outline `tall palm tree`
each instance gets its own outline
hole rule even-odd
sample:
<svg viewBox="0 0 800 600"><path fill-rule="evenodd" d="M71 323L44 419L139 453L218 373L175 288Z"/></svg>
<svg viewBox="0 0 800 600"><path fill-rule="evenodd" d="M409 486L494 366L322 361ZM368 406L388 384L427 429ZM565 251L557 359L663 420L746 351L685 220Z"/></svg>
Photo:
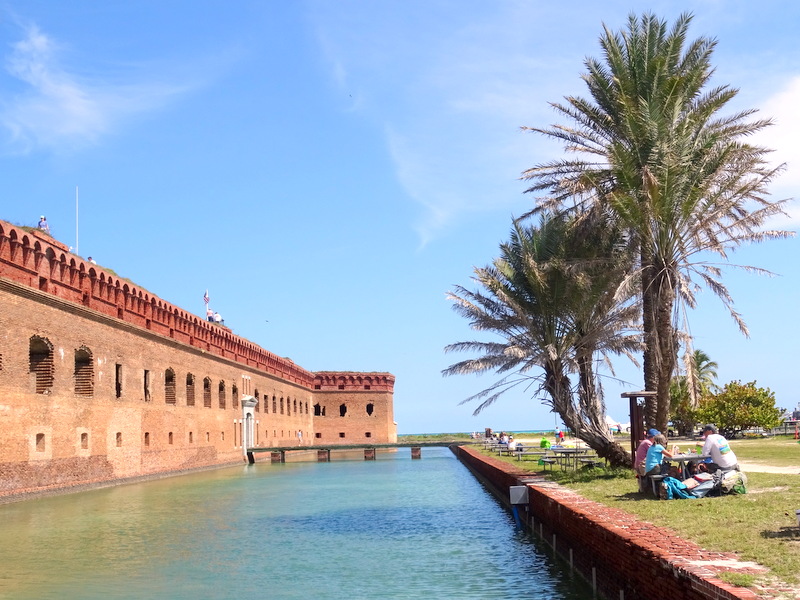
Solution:
<svg viewBox="0 0 800 600"><path fill-rule="evenodd" d="M625 288L626 263L621 256L627 250L618 233L594 224L587 227L588 215L578 219L544 216L536 229L515 223L508 242L501 245L501 256L489 266L475 269L475 278L481 289L473 292L459 286L449 294L457 311L469 320L473 329L499 334L501 342L468 341L447 346L446 351L477 351L480 356L453 364L442 373L449 375L494 371L504 376L488 388L463 401L482 399L474 414L479 413L505 392L517 386L538 383L537 393L545 393L544 400L579 437L613 464L630 465L630 455L610 436L605 420L605 409L594 369L595 354L630 353L639 348L638 334L631 329L640 309L629 301L631 291Z"/></svg>
<svg viewBox="0 0 800 600"><path fill-rule="evenodd" d="M766 219L782 212L783 201L774 202L767 200L767 185L782 167L770 167L766 161L768 150L743 141L770 124L768 120L749 120L755 111L747 110L728 116L718 115L738 91L726 86L707 88L713 71L710 61L716 42L708 37L686 42L691 15L681 15L671 29L652 14L630 15L627 29L617 34L606 28L600 39L605 61L587 58L585 80L591 98L567 97L565 103L552 105L570 124L525 128L565 143L565 150L576 156L541 164L523 172L523 178L533 182L528 192L547 191L530 214L552 210L582 211L599 204L611 211L638 254L638 278L644 336L644 389L657 392L656 399L647 403L645 413L647 426L664 430L669 416L669 386L677 364L678 341L677 310L680 302L694 308L698 279L719 296L745 336L748 328L733 308L729 293L720 280L720 264L728 264L728 250L745 243L789 236L789 232L762 229ZM714 255L720 259L715 264L706 260Z"/></svg>

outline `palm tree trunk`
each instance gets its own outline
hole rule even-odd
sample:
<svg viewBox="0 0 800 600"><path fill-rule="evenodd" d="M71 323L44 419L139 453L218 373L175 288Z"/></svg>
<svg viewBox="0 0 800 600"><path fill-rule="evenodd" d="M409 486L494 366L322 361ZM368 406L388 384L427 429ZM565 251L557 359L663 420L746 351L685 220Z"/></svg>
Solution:
<svg viewBox="0 0 800 600"><path fill-rule="evenodd" d="M605 408L597 393L591 357L578 357L580 379L577 406L569 379L560 369L560 364L551 366L545 369L547 373L545 387L553 402L553 407L565 425L602 458L607 459L612 467L632 467L632 458L629 452L611 436L605 420Z"/></svg>
<svg viewBox="0 0 800 600"><path fill-rule="evenodd" d="M643 356L644 386L645 391L657 391L659 387L659 378L660 368L658 336L659 332L656 326L656 308L658 304L657 287L655 280L655 267L647 249L643 246L641 250L643 332L644 347ZM644 411L645 423L645 429L656 428L658 411L658 399L647 397L645 401Z"/></svg>

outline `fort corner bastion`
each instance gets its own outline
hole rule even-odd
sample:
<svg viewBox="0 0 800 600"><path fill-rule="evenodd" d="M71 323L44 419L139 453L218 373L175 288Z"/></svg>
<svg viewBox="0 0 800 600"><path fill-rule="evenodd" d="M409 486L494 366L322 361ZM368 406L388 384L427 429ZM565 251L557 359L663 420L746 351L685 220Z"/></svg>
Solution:
<svg viewBox="0 0 800 600"><path fill-rule="evenodd" d="M0 220L0 501L38 493L105 484L243 462L243 398L255 398L255 446L270 447L396 443L397 436L393 413L394 376L385 372L311 372L235 334L223 325L206 321L69 252L69 248L41 231L24 229Z"/></svg>

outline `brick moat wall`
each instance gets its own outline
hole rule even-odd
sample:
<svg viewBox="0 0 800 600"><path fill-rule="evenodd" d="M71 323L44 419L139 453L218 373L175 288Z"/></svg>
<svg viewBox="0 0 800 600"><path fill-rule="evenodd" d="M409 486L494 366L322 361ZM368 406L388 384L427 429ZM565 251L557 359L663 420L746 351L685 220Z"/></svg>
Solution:
<svg viewBox="0 0 800 600"><path fill-rule="evenodd" d="M741 562L735 554L705 551L693 542L682 539L675 533L640 520L629 514L584 498L570 490L470 448L453 446L453 450L461 461L478 477L497 498L510 508L509 487L525 485L528 489L529 504L519 507L524 525L553 548L559 555L596 587L598 593L610 600L735 600L755 600L759 597L750 590L728 585L717 576L721 571L762 572L755 564Z"/></svg>

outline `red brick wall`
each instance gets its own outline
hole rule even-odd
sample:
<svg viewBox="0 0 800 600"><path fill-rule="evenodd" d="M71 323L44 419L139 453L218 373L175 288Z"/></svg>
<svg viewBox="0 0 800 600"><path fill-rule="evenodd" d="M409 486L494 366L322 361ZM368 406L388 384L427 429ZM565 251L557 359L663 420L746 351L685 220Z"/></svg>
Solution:
<svg viewBox="0 0 800 600"><path fill-rule="evenodd" d="M738 559L734 554L708 552L670 531L639 520L629 514L586 499L568 489L516 468L507 463L484 455L469 447L452 447L458 458L502 501L509 507L509 486L527 485L530 504L520 507L524 524L553 548L590 582L594 581L598 592L608 599L733 600L755 600L759 597L749 590L730 586L717 578L720 571L734 569ZM755 572L743 562L740 572ZM728 563L725 567L714 566L714 561Z"/></svg>
<svg viewBox="0 0 800 600"><path fill-rule="evenodd" d="M217 324L209 323L119 279L69 253L62 245L0 221L0 496L92 484L242 461L240 422L242 418L241 399L245 394L259 398L256 426L256 446L297 446L301 439L306 446L315 440L314 404L337 396L352 407L350 416L336 424L346 439L326 437L325 444L349 443L369 430L375 444L396 440L392 402L394 377L387 373L312 373L251 343ZM44 393L37 393L30 355L32 335L52 345L52 386ZM80 349L91 352L92 395L80 394L75 385L76 351ZM166 403L165 379L167 368L175 373L175 404ZM187 403L186 378L190 372L195 378L194 406ZM204 379L210 379L211 407L204 406ZM374 414L369 418L357 417L371 402ZM117 398L117 365L121 365L121 394ZM224 384L225 405L220 407L219 384ZM145 396L145 371L149 372L149 395ZM239 405L234 407L233 386L238 390ZM337 391L327 391L333 381Z"/></svg>

